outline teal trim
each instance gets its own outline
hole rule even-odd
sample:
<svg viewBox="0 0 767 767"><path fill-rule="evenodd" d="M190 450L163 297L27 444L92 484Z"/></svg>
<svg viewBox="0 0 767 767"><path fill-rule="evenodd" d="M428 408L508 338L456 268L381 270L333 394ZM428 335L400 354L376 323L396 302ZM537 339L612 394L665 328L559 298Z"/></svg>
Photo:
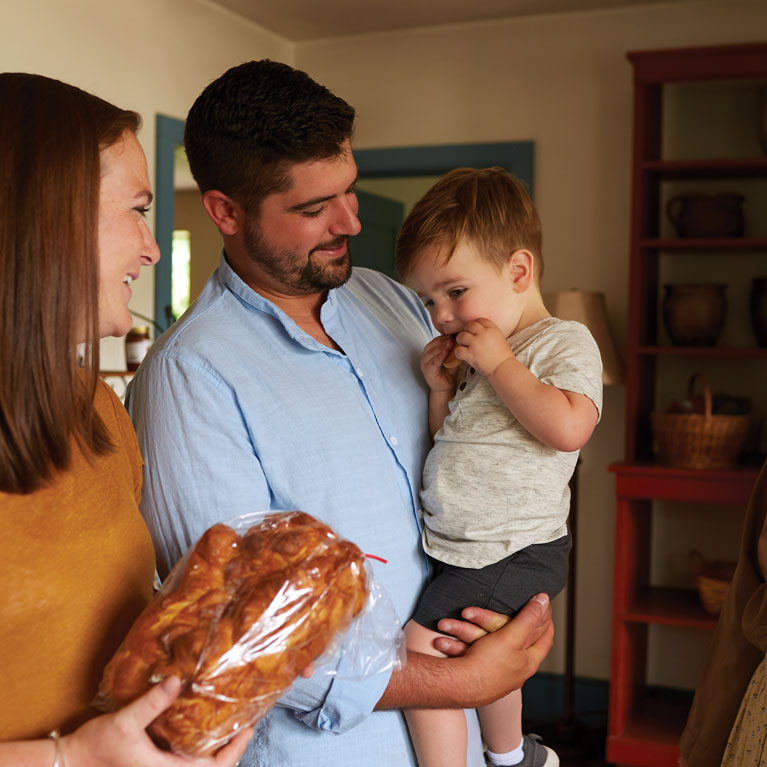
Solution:
<svg viewBox="0 0 767 767"><path fill-rule="evenodd" d="M380 178L441 175L457 167L464 166L481 168L496 165L506 168L527 185L529 193L533 196L533 175L534 145L532 141L494 142L493 143L403 147L382 149L354 149L354 155L361 177Z"/></svg>
<svg viewBox="0 0 767 767"><path fill-rule="evenodd" d="M155 124L156 141L155 162L155 237L160 248L161 258L155 268L154 315L155 322L164 328L167 324L165 308L171 306L172 238L174 226L175 203L174 180L174 164L176 147L183 144L184 121L157 113Z"/></svg>
<svg viewBox="0 0 767 767"><path fill-rule="evenodd" d="M351 261L354 266L370 268L380 271L397 280L394 265L397 236L405 216L405 207L404 203L357 189L356 195L359 204L358 217L361 224L361 231L355 236L350 244Z"/></svg>

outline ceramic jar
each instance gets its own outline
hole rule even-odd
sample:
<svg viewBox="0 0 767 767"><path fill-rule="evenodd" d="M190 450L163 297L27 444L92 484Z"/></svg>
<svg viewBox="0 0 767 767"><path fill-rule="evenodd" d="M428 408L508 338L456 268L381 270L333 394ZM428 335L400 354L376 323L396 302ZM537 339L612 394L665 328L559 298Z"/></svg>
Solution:
<svg viewBox="0 0 767 767"><path fill-rule="evenodd" d="M744 217L742 209L743 196L736 193L709 194L705 193L693 193L674 196L667 203L666 212L679 237L733 237L742 236L744 232Z"/></svg>
<svg viewBox="0 0 767 767"><path fill-rule="evenodd" d="M663 320L672 344L679 346L714 346L724 325L726 314L726 284L670 284L665 286L665 295L663 301Z"/></svg>
<svg viewBox="0 0 767 767"><path fill-rule="evenodd" d="M126 357L127 369L130 371L135 371L143 360L151 344L148 326L139 326L131 329L126 337Z"/></svg>

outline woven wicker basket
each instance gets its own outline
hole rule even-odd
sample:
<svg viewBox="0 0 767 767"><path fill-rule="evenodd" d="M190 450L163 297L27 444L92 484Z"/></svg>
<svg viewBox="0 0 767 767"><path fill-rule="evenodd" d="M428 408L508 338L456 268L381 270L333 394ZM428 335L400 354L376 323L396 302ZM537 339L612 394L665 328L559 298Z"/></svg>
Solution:
<svg viewBox="0 0 767 767"><path fill-rule="evenodd" d="M696 383L701 382L704 400L704 414L687 414L656 412L650 413L658 460L663 465L682 468L703 469L728 469L734 466L747 435L750 415L724 415L712 414L711 391L702 373L696 373L691 376L688 386L688 398L693 399Z"/></svg>
<svg viewBox="0 0 767 767"><path fill-rule="evenodd" d="M707 612L712 615L719 615L730 586L736 565L732 562L718 561L707 562L699 551L694 550L690 552L691 569L695 577L695 582L702 605Z"/></svg>

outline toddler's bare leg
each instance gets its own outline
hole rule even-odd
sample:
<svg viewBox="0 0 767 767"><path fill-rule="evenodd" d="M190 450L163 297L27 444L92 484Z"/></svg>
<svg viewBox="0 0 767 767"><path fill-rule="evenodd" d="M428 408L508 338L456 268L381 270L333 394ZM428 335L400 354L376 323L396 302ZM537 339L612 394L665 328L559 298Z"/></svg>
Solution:
<svg viewBox="0 0 767 767"><path fill-rule="evenodd" d="M515 690L497 701L486 706L477 709L483 738L489 750L498 754L504 754L519 747L522 741L522 697L521 690Z"/></svg>
<svg viewBox="0 0 767 767"><path fill-rule="evenodd" d="M406 709L405 715L418 762L419 767L466 767L467 739L466 715L462 709ZM433 640L440 635L411 620L405 626L406 645L409 650L439 657L446 657L433 647Z"/></svg>

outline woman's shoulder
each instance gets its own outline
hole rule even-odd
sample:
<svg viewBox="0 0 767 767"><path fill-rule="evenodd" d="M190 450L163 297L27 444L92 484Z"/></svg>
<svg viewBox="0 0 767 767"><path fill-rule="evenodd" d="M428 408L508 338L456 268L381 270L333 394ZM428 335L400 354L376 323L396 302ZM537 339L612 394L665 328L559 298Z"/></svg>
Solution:
<svg viewBox="0 0 767 767"><path fill-rule="evenodd" d="M114 391L103 379L98 378L94 399L94 409L107 428L114 441L128 446L132 450L137 444L135 433L130 417L125 407Z"/></svg>
<svg viewBox="0 0 767 767"><path fill-rule="evenodd" d="M94 399L94 406L101 419L106 420L119 422L123 416L127 417L127 412L115 392L103 378L99 377L97 381L96 389Z"/></svg>

